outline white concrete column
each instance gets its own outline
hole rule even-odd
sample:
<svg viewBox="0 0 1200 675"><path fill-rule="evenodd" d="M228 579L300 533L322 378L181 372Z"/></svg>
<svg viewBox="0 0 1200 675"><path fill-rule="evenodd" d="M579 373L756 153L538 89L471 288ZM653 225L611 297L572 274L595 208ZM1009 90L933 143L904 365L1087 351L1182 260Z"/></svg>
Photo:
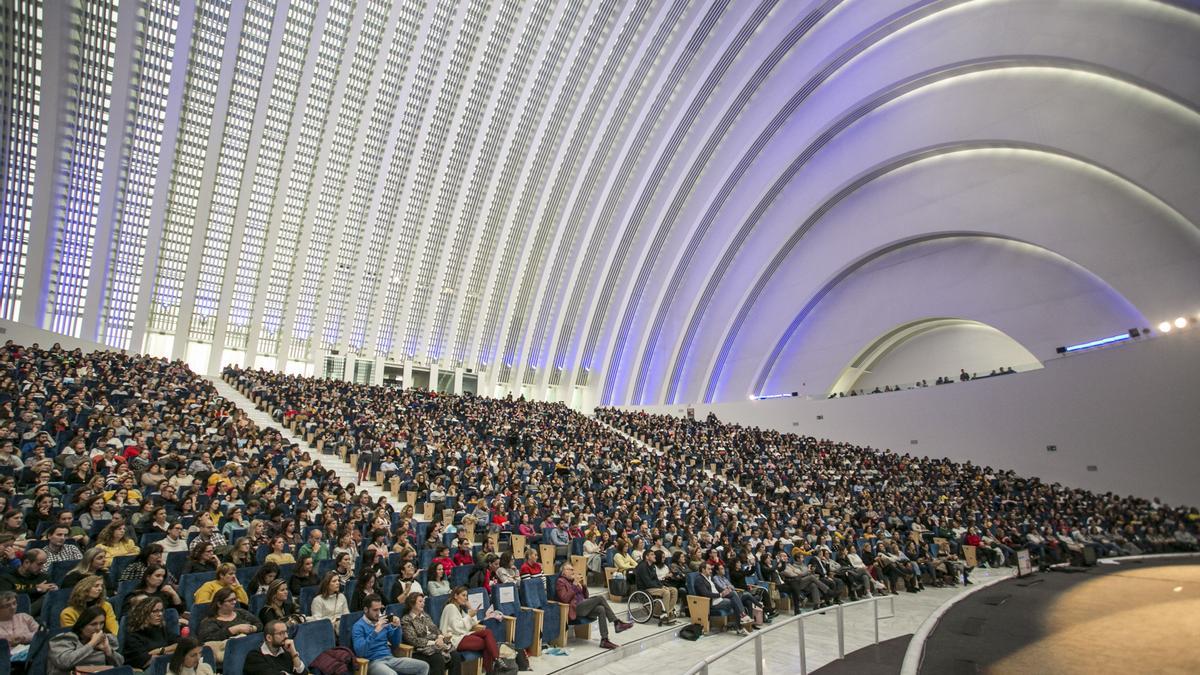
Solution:
<svg viewBox="0 0 1200 675"><path fill-rule="evenodd" d="M151 210L138 302L135 311L130 344L131 351L143 351L146 328L154 298L154 292L164 226L172 181L162 180L157 182ZM183 115L182 110L186 89L187 73L190 61L190 48L176 48L174 55L159 162L159 166L166 172L175 164L175 153ZM176 45L191 45L195 20L195 0L181 0L176 39Z"/></svg>
<svg viewBox="0 0 1200 675"><path fill-rule="evenodd" d="M121 166L126 160L125 145L130 137L131 107L127 105L132 95L130 82L135 62L140 58L137 42L139 21L137 16L146 2L123 2L118 11L116 54L113 74L112 109L124 110L126 114L110 115L106 144L108 148L102 173L97 223L93 241L93 254L84 306L80 337L85 340L100 342L99 318L106 300L105 294L113 253L113 238L117 196L123 182Z"/></svg>
<svg viewBox="0 0 1200 675"><path fill-rule="evenodd" d="M210 132L213 145L207 157L199 191L201 197L196 210L193 229L172 350L172 358L185 360L195 305L196 289L204 253L207 227L198 225L209 223L215 183L220 162L220 150L226 122L246 7L246 3L232 3L215 101ZM212 350L221 350L223 346L214 335Z"/></svg>
<svg viewBox="0 0 1200 675"><path fill-rule="evenodd" d="M56 255L56 238L55 215L62 198L61 190L66 184L57 178L65 135L64 124L66 102L69 97L67 71L70 60L71 9L68 2L48 2L43 9L42 84L38 135L37 178L34 190L25 274L18 322L40 328L49 328L47 309L49 285Z"/></svg>

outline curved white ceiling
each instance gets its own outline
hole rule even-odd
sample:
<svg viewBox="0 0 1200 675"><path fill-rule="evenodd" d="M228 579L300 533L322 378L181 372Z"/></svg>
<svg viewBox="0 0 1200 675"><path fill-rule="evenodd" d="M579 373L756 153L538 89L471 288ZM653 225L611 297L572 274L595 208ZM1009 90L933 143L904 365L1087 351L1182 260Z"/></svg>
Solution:
<svg viewBox="0 0 1200 675"><path fill-rule="evenodd" d="M873 252L935 233L962 233L1031 242L1105 282L1147 318L1194 308L1200 293L1200 193L1200 2L1139 0L655 0L97 0L79 5L17 0L14 21L0 30L21 65L7 76L7 177L0 187L9 214L0 248L0 315L120 347L148 346L184 358L204 344L210 370L232 358L253 366L318 361L328 352L481 369L487 386L561 399L576 385L600 403L641 403L742 397L767 377L762 362L837 275ZM1049 322L1047 342L1070 338L1094 317ZM879 334L845 334L850 354ZM951 314L921 302L922 316Z"/></svg>

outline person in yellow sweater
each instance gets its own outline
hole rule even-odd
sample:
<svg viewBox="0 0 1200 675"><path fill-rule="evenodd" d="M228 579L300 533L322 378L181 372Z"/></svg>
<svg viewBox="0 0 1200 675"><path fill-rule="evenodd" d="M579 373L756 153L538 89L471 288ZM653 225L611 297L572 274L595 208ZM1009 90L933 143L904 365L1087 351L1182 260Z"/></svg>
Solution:
<svg viewBox="0 0 1200 675"><path fill-rule="evenodd" d="M137 489L133 475L131 473L126 475L117 486L103 492L102 496L106 503L113 501L118 491L122 489L126 490L125 499L126 503L134 505L140 505L144 498L141 492Z"/></svg>
<svg viewBox="0 0 1200 675"><path fill-rule="evenodd" d="M104 595L105 589L104 580L99 576L92 575L85 577L76 583L69 597L67 606L60 612L60 627L65 628L74 626L82 612L89 606L96 606L101 608L105 615L105 632L116 636L118 632L118 622L113 608Z"/></svg>
<svg viewBox="0 0 1200 675"><path fill-rule="evenodd" d="M141 548L127 536L127 526L123 523L113 522L106 526L97 537L96 545L106 551L110 560L122 556L138 555Z"/></svg>
<svg viewBox="0 0 1200 675"><path fill-rule="evenodd" d="M619 539L616 543L616 551L614 557L614 564L617 572L628 575L638 564L636 559L628 553L628 542L623 539Z"/></svg>
<svg viewBox="0 0 1200 675"><path fill-rule="evenodd" d="M193 600L197 604L211 603L216 592L222 588L228 587L234 592L239 602L244 606L249 606L249 597L245 589L238 580L236 574L236 567L230 563L224 563L217 567L217 578L202 585L196 592Z"/></svg>

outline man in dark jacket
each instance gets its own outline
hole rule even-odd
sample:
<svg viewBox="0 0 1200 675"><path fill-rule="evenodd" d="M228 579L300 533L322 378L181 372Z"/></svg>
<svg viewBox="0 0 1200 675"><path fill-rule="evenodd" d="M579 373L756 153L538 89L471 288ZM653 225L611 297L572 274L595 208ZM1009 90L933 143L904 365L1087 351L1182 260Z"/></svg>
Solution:
<svg viewBox="0 0 1200 675"><path fill-rule="evenodd" d="M260 649L252 651L245 658L243 669L244 675L285 675L289 674L300 675L305 672L306 668L292 640L288 638L287 624L282 620L268 621L264 628L264 638Z"/></svg>
<svg viewBox="0 0 1200 675"><path fill-rule="evenodd" d="M47 558L46 554L43 550L34 548L27 551L21 564L16 568L7 567L0 575L0 591L12 591L16 593L28 595L31 601L31 615L39 617L45 596L50 591L57 590L58 586L51 582L44 570Z"/></svg>
<svg viewBox="0 0 1200 675"><path fill-rule="evenodd" d="M729 587L719 591L713 579L713 565L707 560L701 563L699 574L694 583L695 591L697 595L709 598L714 606L728 602L732 603L734 610L742 625L753 624L754 620L744 606L741 595ZM739 625L736 630L737 634L741 635L745 634L745 630Z"/></svg>
<svg viewBox="0 0 1200 675"><path fill-rule="evenodd" d="M678 592L676 588L662 585L655 568L662 565L662 550L649 550L643 557L633 571L637 583L637 587L662 602L663 610L659 616L659 625L668 625L674 623L676 610L678 603Z"/></svg>

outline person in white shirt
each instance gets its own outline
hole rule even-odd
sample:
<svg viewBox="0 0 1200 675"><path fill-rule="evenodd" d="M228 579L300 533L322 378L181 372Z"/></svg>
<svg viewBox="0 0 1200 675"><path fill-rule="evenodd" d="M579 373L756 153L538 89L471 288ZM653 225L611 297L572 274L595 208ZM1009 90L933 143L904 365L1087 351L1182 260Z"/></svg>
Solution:
<svg viewBox="0 0 1200 675"><path fill-rule="evenodd" d="M190 549L187 542L183 537L183 526L177 521L171 523L168 529L166 537L157 542L163 546L164 554L169 554L175 552L188 552Z"/></svg>
<svg viewBox="0 0 1200 675"><path fill-rule="evenodd" d="M349 613L348 601L342 591L341 577L336 571L332 570L326 573L322 581L317 595L311 601L310 616L315 619L332 619L336 629L341 616Z"/></svg>
<svg viewBox="0 0 1200 675"><path fill-rule="evenodd" d="M452 590L449 602L443 610L439 628L442 633L450 636L451 646L459 652L476 651L483 652L484 672L492 672L492 667L499 654L499 647L492 633L484 627L476 616L476 610L470 606L467 587L459 586ZM490 608L485 618L500 618L499 612Z"/></svg>

